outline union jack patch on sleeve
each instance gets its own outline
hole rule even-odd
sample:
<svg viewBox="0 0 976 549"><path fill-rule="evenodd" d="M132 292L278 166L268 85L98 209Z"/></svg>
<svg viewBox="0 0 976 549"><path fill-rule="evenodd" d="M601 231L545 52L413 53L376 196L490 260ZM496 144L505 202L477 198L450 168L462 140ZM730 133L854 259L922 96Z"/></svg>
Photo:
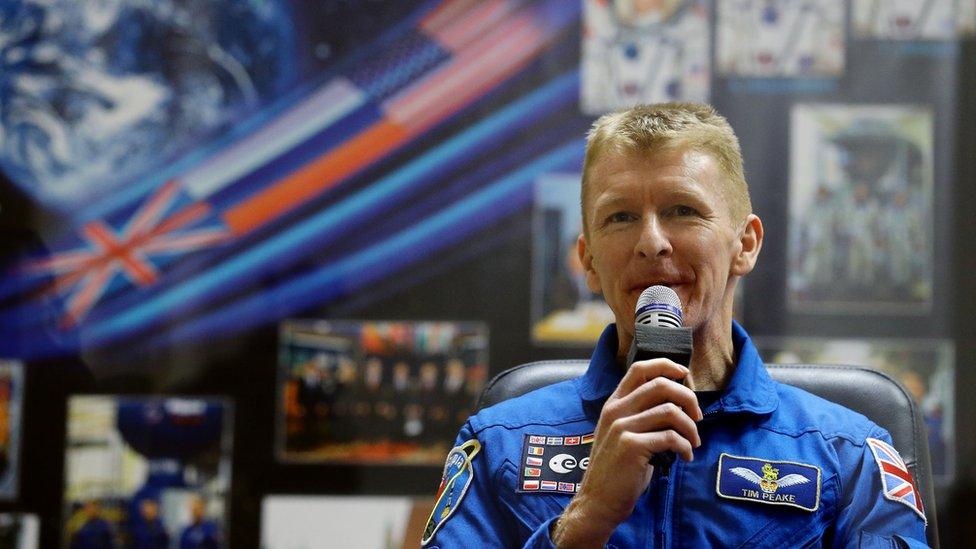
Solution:
<svg viewBox="0 0 976 549"><path fill-rule="evenodd" d="M866 439L878 466L882 483L883 492L886 499L903 503L917 513L927 525L927 521L924 511L921 496L909 471L907 466L898 453L892 446L881 440L873 438Z"/></svg>

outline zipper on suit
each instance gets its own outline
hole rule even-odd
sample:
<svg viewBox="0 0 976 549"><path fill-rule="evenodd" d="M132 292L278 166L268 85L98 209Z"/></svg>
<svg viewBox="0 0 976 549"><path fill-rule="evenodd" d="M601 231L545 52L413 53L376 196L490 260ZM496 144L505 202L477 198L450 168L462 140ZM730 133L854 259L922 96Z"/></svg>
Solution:
<svg viewBox="0 0 976 549"><path fill-rule="evenodd" d="M678 465L677 460L673 463L665 463L658 470L658 508L660 509L655 546L661 548L665 548L670 546L669 532L672 518L673 496L673 476Z"/></svg>

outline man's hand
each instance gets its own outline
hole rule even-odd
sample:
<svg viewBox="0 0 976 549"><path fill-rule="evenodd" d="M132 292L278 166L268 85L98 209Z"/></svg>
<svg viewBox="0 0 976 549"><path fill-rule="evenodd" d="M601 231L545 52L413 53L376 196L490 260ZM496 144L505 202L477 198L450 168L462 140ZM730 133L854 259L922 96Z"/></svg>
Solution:
<svg viewBox="0 0 976 549"><path fill-rule="evenodd" d="M616 527L630 516L639 497L649 484L653 471L648 462L654 454L671 451L687 461L693 460L693 449L701 444L695 422L703 418L694 392L680 383L689 373L687 368L667 359L655 359L633 363L602 409L597 425L589 463L580 490L563 513L552 533L557 547L603 547Z"/></svg>

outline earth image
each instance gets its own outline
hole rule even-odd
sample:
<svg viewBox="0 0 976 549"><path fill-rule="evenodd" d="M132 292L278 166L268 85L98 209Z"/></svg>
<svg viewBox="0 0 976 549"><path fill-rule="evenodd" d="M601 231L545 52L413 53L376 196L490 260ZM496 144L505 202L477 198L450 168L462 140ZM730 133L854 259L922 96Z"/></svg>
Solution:
<svg viewBox="0 0 976 549"><path fill-rule="evenodd" d="M220 132L241 116L253 112L278 96L295 78L295 46L291 12L286 0L5 0L0 3L0 169L35 200L63 210L166 166L177 156Z"/></svg>

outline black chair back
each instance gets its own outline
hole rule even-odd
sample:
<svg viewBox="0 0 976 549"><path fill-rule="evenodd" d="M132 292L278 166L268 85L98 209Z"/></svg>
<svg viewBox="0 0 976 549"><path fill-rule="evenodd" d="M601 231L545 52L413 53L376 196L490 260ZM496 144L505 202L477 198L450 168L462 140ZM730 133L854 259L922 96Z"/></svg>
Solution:
<svg viewBox="0 0 976 549"><path fill-rule="evenodd" d="M936 510L930 461L923 417L914 400L904 387L886 374L863 367L804 364L789 365L766 364L770 375L779 382L797 387L858 412L869 418L891 434L895 446L908 466L921 494L928 523L927 530L928 543L933 547L938 547ZM548 385L581 376L589 365L587 360L554 360L528 363L514 367L499 374L489 381L479 398L476 408L480 409Z"/></svg>

